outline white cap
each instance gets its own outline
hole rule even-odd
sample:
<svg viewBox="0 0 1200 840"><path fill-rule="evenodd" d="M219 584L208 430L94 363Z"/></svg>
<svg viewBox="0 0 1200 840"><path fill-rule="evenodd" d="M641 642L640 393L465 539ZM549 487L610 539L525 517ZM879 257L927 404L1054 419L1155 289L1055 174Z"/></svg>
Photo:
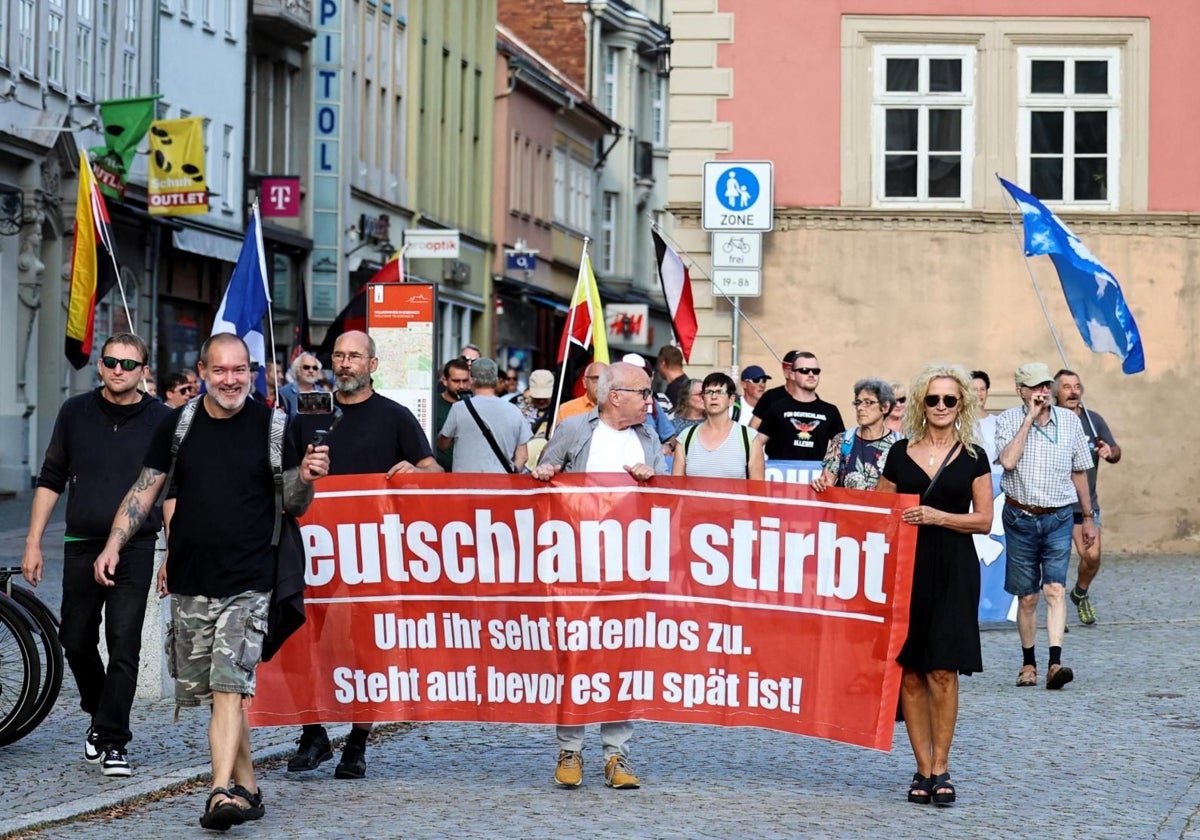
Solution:
<svg viewBox="0 0 1200 840"><path fill-rule="evenodd" d="M640 355L636 353L628 353L622 357L621 361L638 367L644 370L647 366L645 359Z"/></svg>

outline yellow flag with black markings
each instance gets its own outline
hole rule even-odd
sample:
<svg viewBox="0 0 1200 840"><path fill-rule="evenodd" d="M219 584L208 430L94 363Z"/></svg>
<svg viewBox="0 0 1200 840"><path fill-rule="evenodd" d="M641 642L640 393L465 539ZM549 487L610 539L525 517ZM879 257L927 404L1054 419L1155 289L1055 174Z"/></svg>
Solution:
<svg viewBox="0 0 1200 840"><path fill-rule="evenodd" d="M204 214L208 212L208 193L205 181L205 148L202 117L191 117L180 119L154 121L149 130L150 159L149 163L148 208L152 215L174 216Z"/></svg>

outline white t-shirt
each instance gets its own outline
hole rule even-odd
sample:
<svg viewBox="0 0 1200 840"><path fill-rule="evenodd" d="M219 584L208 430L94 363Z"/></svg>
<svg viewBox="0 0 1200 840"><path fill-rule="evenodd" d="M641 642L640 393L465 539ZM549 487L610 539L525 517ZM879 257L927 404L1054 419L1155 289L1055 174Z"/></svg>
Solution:
<svg viewBox="0 0 1200 840"><path fill-rule="evenodd" d="M998 415L990 414L979 419L976 429L976 434L986 452L993 471L1002 470L996 462L998 454L996 446L996 428Z"/></svg>
<svg viewBox="0 0 1200 840"><path fill-rule="evenodd" d="M638 435L632 427L619 431L602 422L597 423L593 433L586 468L586 472L622 473L626 466L631 466L645 462L645 455Z"/></svg>

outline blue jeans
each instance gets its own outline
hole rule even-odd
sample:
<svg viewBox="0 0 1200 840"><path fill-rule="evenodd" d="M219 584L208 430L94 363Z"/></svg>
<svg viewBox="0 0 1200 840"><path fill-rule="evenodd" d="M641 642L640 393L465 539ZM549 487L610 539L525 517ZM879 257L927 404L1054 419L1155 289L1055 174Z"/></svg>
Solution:
<svg viewBox="0 0 1200 840"><path fill-rule="evenodd" d="M1047 514L1032 514L1005 503L1002 514L1006 545L1006 560L1005 591L1018 597L1039 593L1044 585L1057 583L1065 586L1072 545L1073 514L1070 504Z"/></svg>
<svg viewBox="0 0 1200 840"><path fill-rule="evenodd" d="M78 687L81 709L89 715L97 740L123 749L130 739L130 712L135 694L147 597L154 571L154 542L125 547L121 552L111 588L95 582L93 564L104 544L102 540L65 542L64 550L62 613L59 637ZM99 627L103 613L109 661L106 669L99 653Z"/></svg>

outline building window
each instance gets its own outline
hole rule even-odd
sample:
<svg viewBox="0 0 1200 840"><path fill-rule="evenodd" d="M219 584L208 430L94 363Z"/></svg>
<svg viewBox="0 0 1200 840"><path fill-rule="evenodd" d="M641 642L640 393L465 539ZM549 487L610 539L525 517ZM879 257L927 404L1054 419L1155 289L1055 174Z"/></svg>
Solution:
<svg viewBox="0 0 1200 840"><path fill-rule="evenodd" d="M227 39L236 40L235 19L236 14L235 9L234 0L224 0L224 34Z"/></svg>
<svg viewBox="0 0 1200 840"><path fill-rule="evenodd" d="M222 208L226 210L233 210L234 173L233 168L233 126L225 124L223 129L222 150L221 177Z"/></svg>
<svg viewBox="0 0 1200 840"><path fill-rule="evenodd" d="M613 192L605 192L603 198L603 208L600 243L600 267L603 274L612 274L615 269L615 250L616 228L618 209L618 194Z"/></svg>
<svg viewBox="0 0 1200 840"><path fill-rule="evenodd" d="M180 4L179 9L181 18L185 20L190 20L192 13L192 0L180 0Z"/></svg>
<svg viewBox="0 0 1200 840"><path fill-rule="evenodd" d="M93 91L92 64L93 48L93 7L92 0L77 0L75 56L76 60L76 88L80 96L91 98Z"/></svg>
<svg viewBox="0 0 1200 840"><path fill-rule="evenodd" d="M618 49L609 47L605 53L602 95L602 106L605 113L611 118L616 118L618 102L619 57L620 53Z"/></svg>
<svg viewBox="0 0 1200 840"><path fill-rule="evenodd" d="M111 64L112 60L111 45L112 6L111 0L98 0L98 23L96 31L97 46L96 69L96 84L97 98L103 100L111 97Z"/></svg>
<svg viewBox="0 0 1200 840"><path fill-rule="evenodd" d="M653 81L653 94L651 103L652 119L652 134L654 146L661 148L667 145L666 139L667 129L666 109L668 92L667 87L667 79L657 76Z"/></svg>
<svg viewBox="0 0 1200 840"><path fill-rule="evenodd" d="M17 27L17 50L18 69L33 75L35 67L36 6L36 0L19 0Z"/></svg>
<svg viewBox="0 0 1200 840"><path fill-rule="evenodd" d="M873 132L874 161L874 197L877 204L909 204L969 206L974 142L974 48L947 45L889 45L874 48Z"/></svg>
<svg viewBox="0 0 1200 840"><path fill-rule="evenodd" d="M202 133L204 149L204 174L206 181L210 188L215 180L214 176L217 170L213 163L213 148L210 140L211 134L210 130L212 122L210 118L204 117L202 120Z"/></svg>
<svg viewBox="0 0 1200 840"><path fill-rule="evenodd" d="M566 223L566 183L567 153L565 149L555 148L553 152L553 221L561 223Z"/></svg>
<svg viewBox="0 0 1200 840"><path fill-rule="evenodd" d="M0 65L7 65L9 60L8 47L9 27L8 29L9 4L9 0L0 0Z"/></svg>
<svg viewBox="0 0 1200 840"><path fill-rule="evenodd" d="M572 156L567 160L566 195L566 213L565 224L574 230L586 233L592 230L592 170L589 164Z"/></svg>
<svg viewBox="0 0 1200 840"><path fill-rule="evenodd" d="M211 31L213 30L212 18L212 0L200 0L201 20L202 27Z"/></svg>
<svg viewBox="0 0 1200 840"><path fill-rule="evenodd" d="M47 23L47 80L50 85L62 88L64 84L64 22L65 12L61 0L50 0Z"/></svg>
<svg viewBox="0 0 1200 840"><path fill-rule="evenodd" d="M1020 177L1034 195L1046 201L1117 207L1120 124L1120 54L1117 48L1059 48L1032 47L1020 49L1019 152Z"/></svg>
<svg viewBox="0 0 1200 840"><path fill-rule="evenodd" d="M520 211L520 187L523 176L521 151L522 139L520 133L515 131L512 134L512 140L510 149L509 198L509 211L515 214Z"/></svg>
<svg viewBox="0 0 1200 840"><path fill-rule="evenodd" d="M121 85L122 97L132 97L138 95L138 88L140 83L138 61L139 37L139 0L126 0L122 29L122 80Z"/></svg>

